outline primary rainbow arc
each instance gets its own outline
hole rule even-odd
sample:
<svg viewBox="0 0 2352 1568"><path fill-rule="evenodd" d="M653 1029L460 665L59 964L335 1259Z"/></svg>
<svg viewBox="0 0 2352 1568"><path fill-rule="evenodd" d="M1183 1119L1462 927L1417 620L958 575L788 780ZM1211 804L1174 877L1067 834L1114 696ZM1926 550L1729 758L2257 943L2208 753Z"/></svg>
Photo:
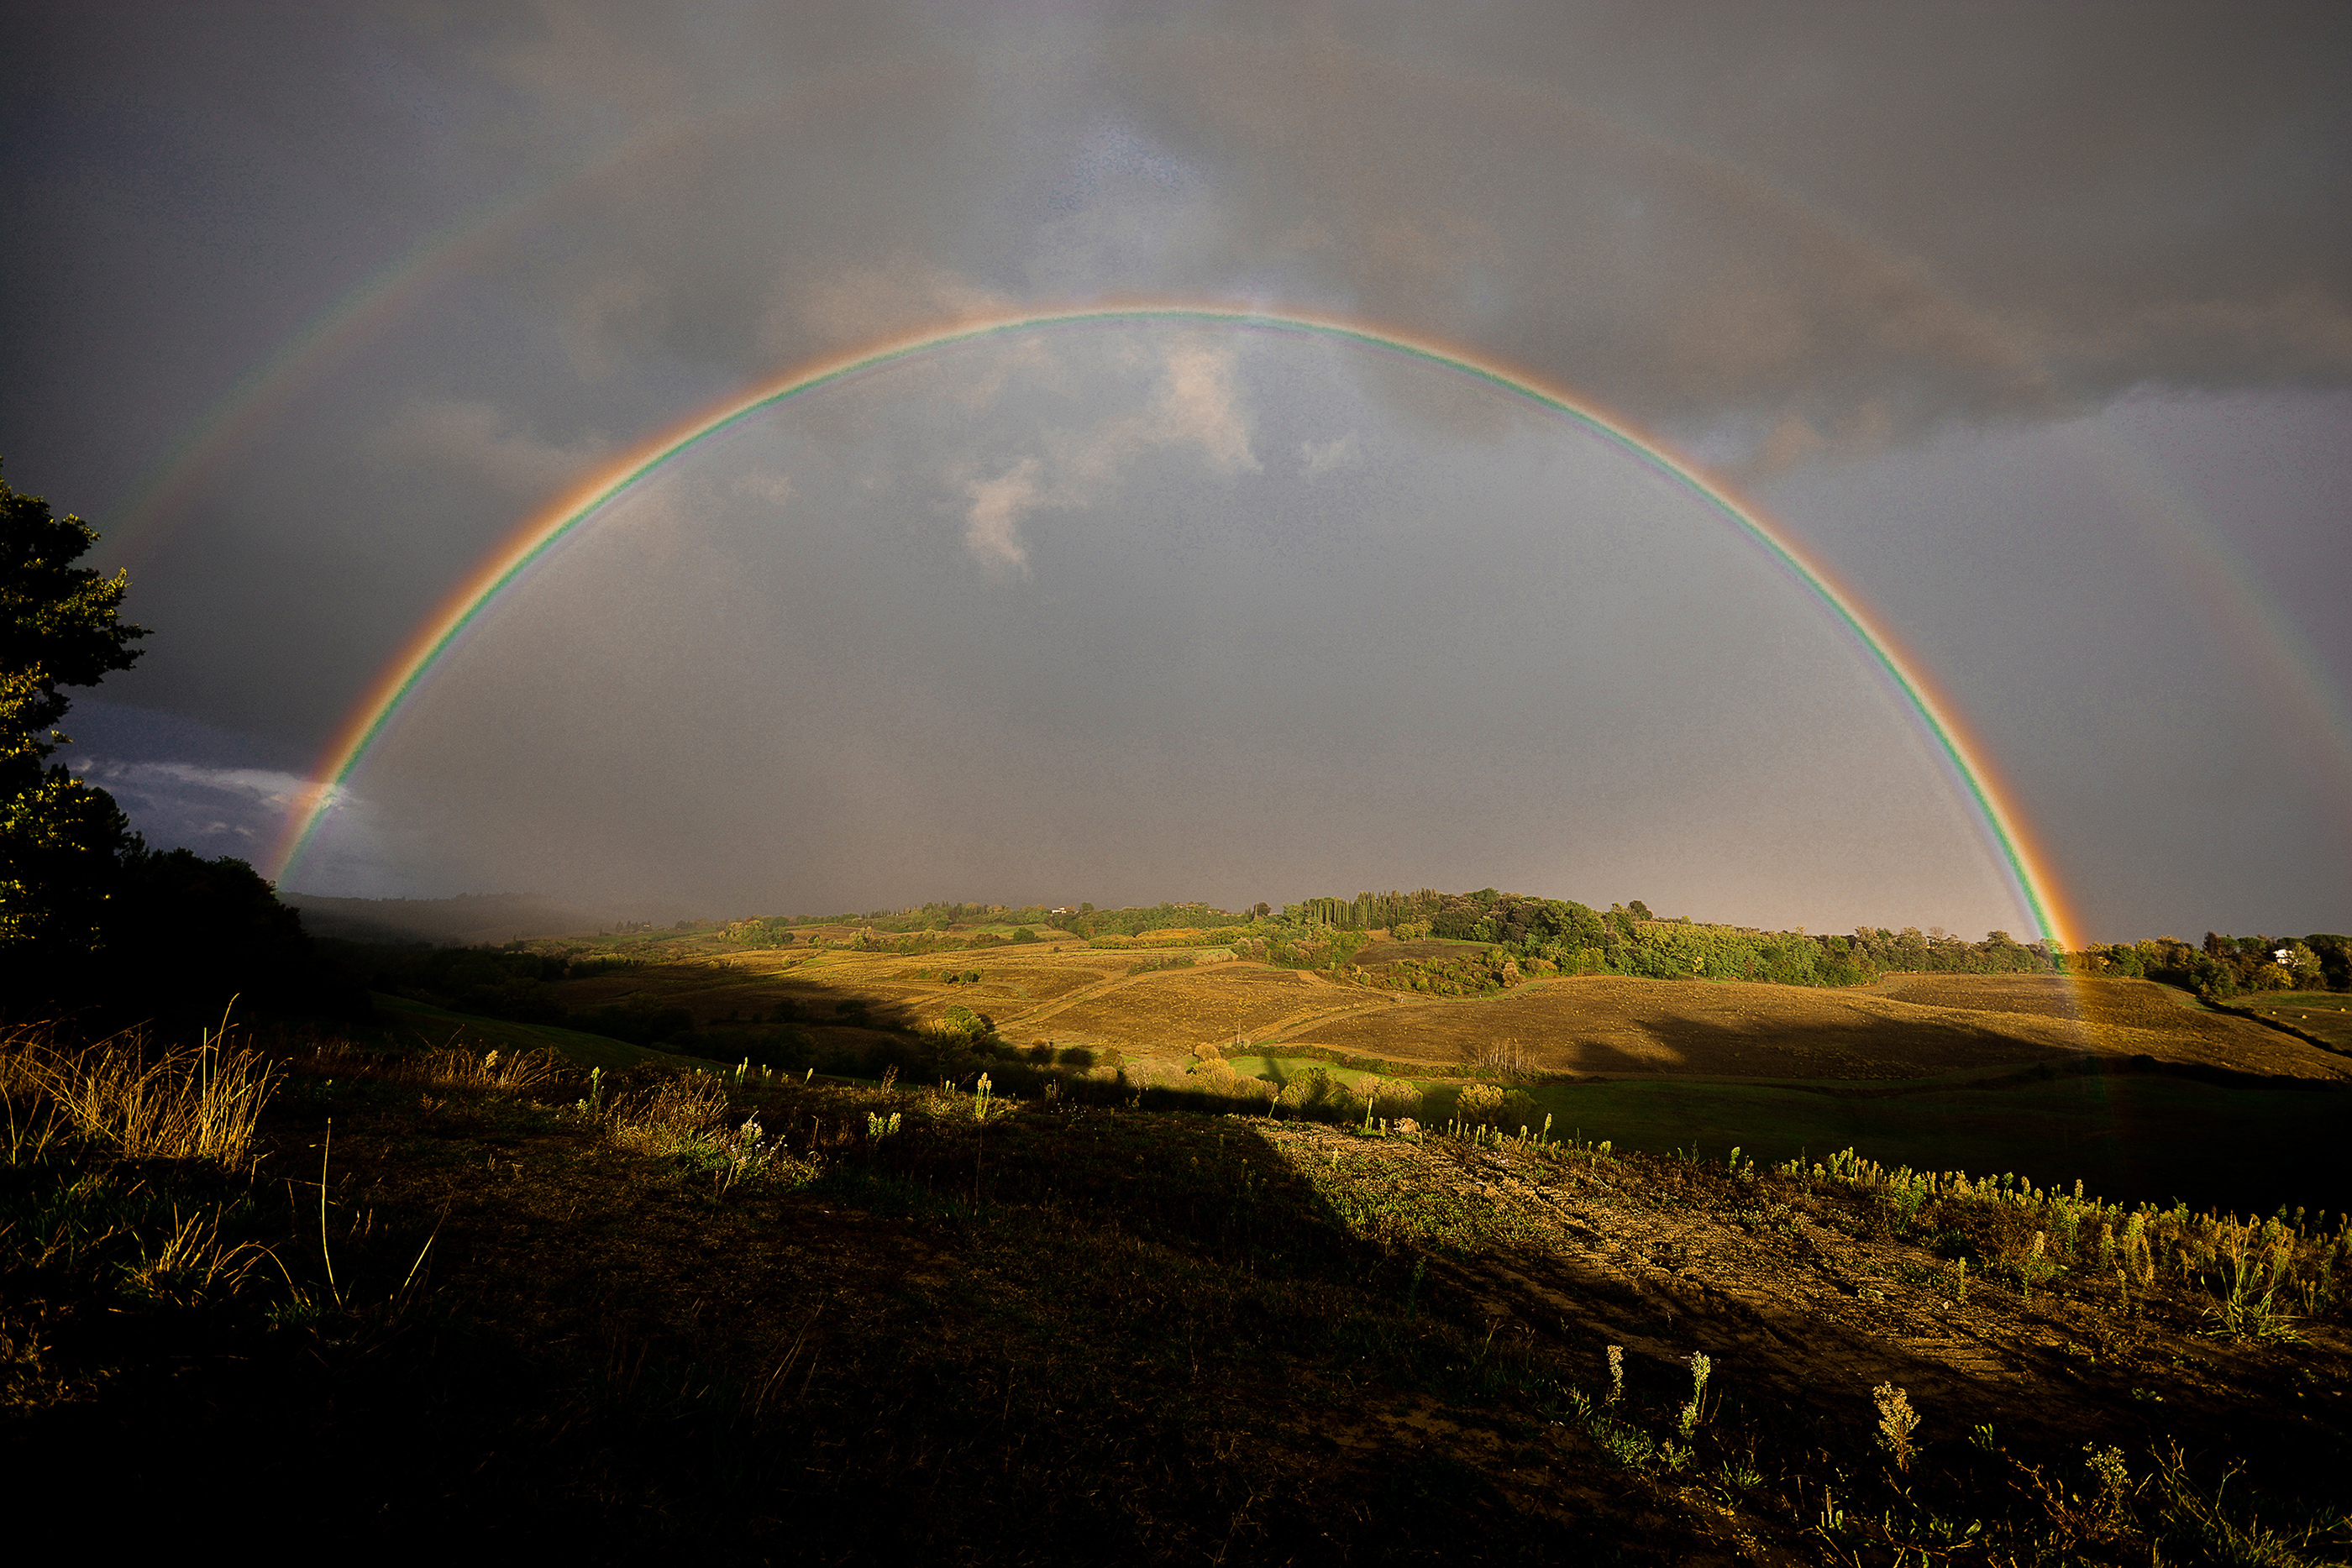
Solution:
<svg viewBox="0 0 2352 1568"><path fill-rule="evenodd" d="M926 352L1015 333L1083 325L1163 325L1265 330L1348 344L1464 374L1567 418L1701 497L1807 589L1889 680L1936 747L1983 823L2039 936L2056 947L2071 947L2052 878L1958 720L1922 673L1898 653L1895 638L1865 615L1856 600L1727 486L1630 424L1513 368L1433 341L1339 319L1238 306L1144 303L1020 312L913 333L800 367L699 413L639 446L524 523L447 597L394 657L338 731L276 855L272 876L282 883L299 864L352 776L400 708L457 641L509 585L597 512L677 455L754 414L859 374Z"/></svg>

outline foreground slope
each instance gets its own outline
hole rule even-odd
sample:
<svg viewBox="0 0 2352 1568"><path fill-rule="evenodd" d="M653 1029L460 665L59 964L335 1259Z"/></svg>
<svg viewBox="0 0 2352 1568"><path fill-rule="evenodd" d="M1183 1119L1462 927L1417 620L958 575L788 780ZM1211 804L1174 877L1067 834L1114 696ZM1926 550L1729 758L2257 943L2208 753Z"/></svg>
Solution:
<svg viewBox="0 0 2352 1568"><path fill-rule="evenodd" d="M1310 1123L1139 1113L1104 1079L1069 1076L1030 1103L660 1075L549 1082L504 1061L324 1050L299 1058L256 1130L258 1174L132 1161L97 1131L19 1147L9 1172L7 1459L25 1496L71 1496L100 1452L107 1488L174 1521L233 1494L272 1500L240 1532L311 1541L323 1525L418 1545L466 1531L602 1560L683 1551L849 1561L1752 1561L1959 1560L2201 1561L2263 1537L2267 1562L2324 1561L2352 1546L2319 1507L2338 1494L2352 1367L2338 1301L2352 1235L2307 1215L2268 1227L2122 1210L2006 1184L1925 1183L1841 1162L1820 1172L1602 1154L1492 1135L1374 1137ZM221 1245L268 1245L273 1266L212 1270L157 1260L188 1214ZM10 1104L37 1115L41 1097L16 1077Z"/></svg>

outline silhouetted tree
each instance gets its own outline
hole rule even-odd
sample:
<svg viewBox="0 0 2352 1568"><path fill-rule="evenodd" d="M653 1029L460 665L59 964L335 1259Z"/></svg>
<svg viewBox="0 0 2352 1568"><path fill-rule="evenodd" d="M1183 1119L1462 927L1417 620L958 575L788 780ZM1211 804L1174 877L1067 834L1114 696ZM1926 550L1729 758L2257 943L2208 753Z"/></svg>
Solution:
<svg viewBox="0 0 2352 1568"><path fill-rule="evenodd" d="M85 982L104 937L104 914L115 883L116 858L130 843L127 823L110 796L78 780L63 766L44 764L63 737L51 729L70 706L59 686L96 685L106 674L130 667L139 654L128 645L147 632L121 621L118 610L128 582L122 572L110 579L75 565L97 537L78 517L54 517L44 500L15 492L0 478L0 995L19 1005L70 992Z"/></svg>

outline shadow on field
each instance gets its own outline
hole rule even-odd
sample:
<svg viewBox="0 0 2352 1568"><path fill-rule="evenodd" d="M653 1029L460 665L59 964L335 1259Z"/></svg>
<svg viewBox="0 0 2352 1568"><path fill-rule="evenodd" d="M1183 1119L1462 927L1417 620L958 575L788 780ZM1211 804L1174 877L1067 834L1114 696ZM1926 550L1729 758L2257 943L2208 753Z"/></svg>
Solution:
<svg viewBox="0 0 2352 1568"><path fill-rule="evenodd" d="M2272 1077L2138 1056L2046 1056L2039 1061L1991 1063L1992 1071L1933 1078L1851 1076L1757 1082L1664 1075L1650 1062L1608 1051L1615 1079L1541 1085L1529 1091L1561 1131L1653 1153L1741 1148L1759 1162L1822 1156L1848 1146L1889 1166L1986 1174L2015 1171L2046 1186L2083 1180L2089 1191L2121 1201L2174 1201L2267 1213L2280 1205L2352 1207L2352 1175L2339 1155L2340 1131L2352 1106L2352 1082L2321 1078ZM1821 1061L1857 1062L1869 1031L1823 1030ZM1717 1037L1694 1048L1710 1061L1739 1061L1739 1030L1684 1029ZM1882 1041L1874 1066L1900 1070Z"/></svg>
<svg viewBox="0 0 2352 1568"><path fill-rule="evenodd" d="M949 1116L926 1123L921 1138L884 1138L835 1161L815 1188L879 1211L967 1220L997 1205L1037 1206L1065 1210L1076 1222L1113 1228L1214 1260L1287 1275L1308 1271L1362 1281L1384 1262L1382 1250L1354 1237L1323 1197L1251 1124L1213 1114L1140 1116L1103 1106L1071 1105L1062 1110L1030 1109L983 1124ZM1149 1090L1133 1092L1145 1109L1214 1109L1213 1097Z"/></svg>
<svg viewBox="0 0 2352 1568"><path fill-rule="evenodd" d="M1727 1023L1696 1013L1684 1013L1643 1026L1657 1044L1651 1051L1633 1051L1597 1040L1579 1039L1572 1047L1575 1071L1633 1075L1703 1072L1713 1075L1861 1078L1910 1078L2062 1059L2073 1052L2024 1039L1993 1027L1936 1019L1843 1021L1824 1019ZM1549 1066L1555 1052L1544 1050L1538 1058Z"/></svg>

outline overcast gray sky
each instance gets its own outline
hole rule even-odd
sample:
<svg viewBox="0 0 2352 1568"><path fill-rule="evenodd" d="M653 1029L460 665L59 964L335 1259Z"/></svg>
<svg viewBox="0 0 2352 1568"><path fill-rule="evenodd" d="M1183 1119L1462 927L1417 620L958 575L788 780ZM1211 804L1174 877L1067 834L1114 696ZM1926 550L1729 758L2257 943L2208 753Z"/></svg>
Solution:
<svg viewBox="0 0 2352 1568"><path fill-rule="evenodd" d="M384 662L501 538L618 452L812 356L985 314L1147 294L1349 319L1513 363L1661 437L1752 497L1892 631L1975 736L2089 938L2352 927L2352 16L2339 5L403 4L10 7L11 92L0 109L0 450L10 483L98 523L150 653L71 715L76 757L154 839L266 861L295 788ZM312 893L532 892L723 915L963 898L1254 901L1391 886L1502 887L1755 924L2027 925L1983 831L1901 702L1809 597L1692 496L1564 422L1435 369L1274 333L1134 326L1018 334L903 363L769 413L672 463L503 598L385 737L292 881Z"/></svg>

